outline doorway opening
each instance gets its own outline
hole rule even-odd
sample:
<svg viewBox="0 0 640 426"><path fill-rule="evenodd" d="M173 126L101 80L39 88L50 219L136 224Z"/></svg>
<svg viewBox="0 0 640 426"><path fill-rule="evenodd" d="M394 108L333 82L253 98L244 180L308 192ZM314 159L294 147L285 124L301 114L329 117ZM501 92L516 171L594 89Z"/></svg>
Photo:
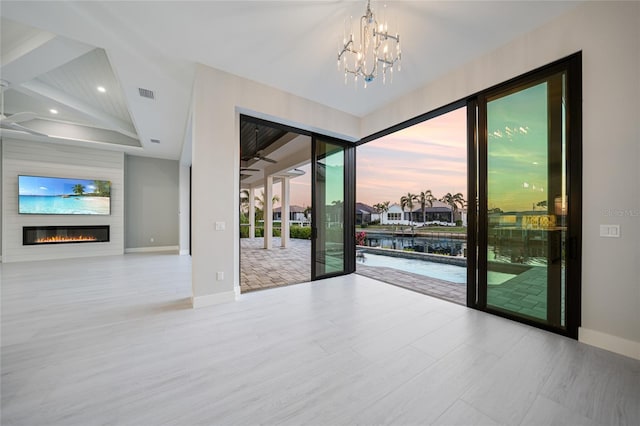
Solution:
<svg viewBox="0 0 640 426"><path fill-rule="evenodd" d="M351 273L355 271L354 232L355 144L342 140L247 116L240 115L240 210L240 276L241 292L282 286Z"/></svg>
<svg viewBox="0 0 640 426"><path fill-rule="evenodd" d="M240 278L241 292L245 292L307 282L311 279L311 136L290 128L242 115L240 126L241 161L240 176Z"/></svg>
<svg viewBox="0 0 640 426"><path fill-rule="evenodd" d="M466 306L467 268L467 107L461 106L440 113L358 146L357 165L357 201L356 205L357 273Z"/></svg>

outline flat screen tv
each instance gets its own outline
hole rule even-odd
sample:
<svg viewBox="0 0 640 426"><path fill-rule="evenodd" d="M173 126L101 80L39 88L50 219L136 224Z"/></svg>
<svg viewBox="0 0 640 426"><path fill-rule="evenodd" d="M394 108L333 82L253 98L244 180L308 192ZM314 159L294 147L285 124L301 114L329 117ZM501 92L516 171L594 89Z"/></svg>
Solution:
<svg viewBox="0 0 640 426"><path fill-rule="evenodd" d="M79 215L110 215L111 181L70 178L63 178L19 175L18 179L19 193L19 214Z"/></svg>

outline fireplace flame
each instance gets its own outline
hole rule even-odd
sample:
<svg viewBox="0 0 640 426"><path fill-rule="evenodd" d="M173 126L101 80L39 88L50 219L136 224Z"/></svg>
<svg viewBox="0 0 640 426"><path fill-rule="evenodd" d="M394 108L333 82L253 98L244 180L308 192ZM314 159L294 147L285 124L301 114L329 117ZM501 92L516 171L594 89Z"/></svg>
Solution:
<svg viewBox="0 0 640 426"><path fill-rule="evenodd" d="M66 236L55 235L57 236L42 237L35 240L36 243L42 243L63 242L68 242L91 241L97 241L97 237L90 235Z"/></svg>

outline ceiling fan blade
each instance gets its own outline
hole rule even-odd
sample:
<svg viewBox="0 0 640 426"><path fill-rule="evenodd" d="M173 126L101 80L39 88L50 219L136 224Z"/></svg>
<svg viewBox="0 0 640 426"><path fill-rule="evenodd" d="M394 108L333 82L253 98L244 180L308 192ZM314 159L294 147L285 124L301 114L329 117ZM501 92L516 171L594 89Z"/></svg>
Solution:
<svg viewBox="0 0 640 426"><path fill-rule="evenodd" d="M267 162L275 164L277 163L277 161L269 158L267 157L262 157L261 155L260 159Z"/></svg>
<svg viewBox="0 0 640 426"><path fill-rule="evenodd" d="M4 124L5 123L9 124L14 123L19 123L29 121L37 117L37 114L32 112L19 112L7 117L2 118L2 123Z"/></svg>
<svg viewBox="0 0 640 426"><path fill-rule="evenodd" d="M239 170L244 171L257 172L261 170L253 168L252 168L242 168Z"/></svg>

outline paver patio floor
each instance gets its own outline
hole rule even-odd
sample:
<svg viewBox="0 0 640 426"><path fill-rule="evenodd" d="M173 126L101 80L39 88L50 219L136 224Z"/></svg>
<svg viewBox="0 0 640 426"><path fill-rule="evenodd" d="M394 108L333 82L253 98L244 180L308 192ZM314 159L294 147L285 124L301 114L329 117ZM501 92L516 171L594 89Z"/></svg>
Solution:
<svg viewBox="0 0 640 426"><path fill-rule="evenodd" d="M245 292L306 282L311 281L311 242L307 240L290 239L288 248L280 248L281 238L273 238L273 248L267 251L263 247L263 238L248 239L244 238L241 241L241 292ZM356 273L391 284L464 305L466 304L466 286L421 275L388 268L366 266L358 262Z"/></svg>
<svg viewBox="0 0 640 426"><path fill-rule="evenodd" d="M399 270L387 267L370 266L357 262L356 269L356 273L362 275L390 284L435 297L466 306L466 285Z"/></svg>
<svg viewBox="0 0 640 426"><path fill-rule="evenodd" d="M263 247L264 242L263 238L240 238L241 248L240 265L241 273L241 293L245 292L306 282L311 281L311 245L309 240L290 239L287 248L280 248L281 241L279 237L273 239L272 249L266 250Z"/></svg>

